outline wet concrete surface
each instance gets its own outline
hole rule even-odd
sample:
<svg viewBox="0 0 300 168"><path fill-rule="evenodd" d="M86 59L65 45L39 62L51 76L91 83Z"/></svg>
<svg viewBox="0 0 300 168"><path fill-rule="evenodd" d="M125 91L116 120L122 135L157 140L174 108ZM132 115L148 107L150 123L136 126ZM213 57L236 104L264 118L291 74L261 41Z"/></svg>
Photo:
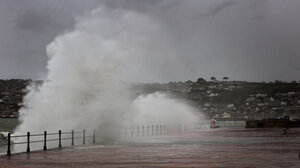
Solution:
<svg viewBox="0 0 300 168"><path fill-rule="evenodd" d="M288 130L288 134L283 134L281 129L222 129L200 130L182 133L174 133L167 135L160 136L138 137L129 138L110 145L90 145L52 150L27 153L23 153L0 157L0 167L12 168L17 167L40 167L38 168L69 167L81 168L88 167L121 167L125 168L146 167L201 167L205 168L220 167L226 167L230 168L235 167L283 167L288 168L292 167L299 168L300 166L299 154L300 150L300 129L293 128Z"/></svg>

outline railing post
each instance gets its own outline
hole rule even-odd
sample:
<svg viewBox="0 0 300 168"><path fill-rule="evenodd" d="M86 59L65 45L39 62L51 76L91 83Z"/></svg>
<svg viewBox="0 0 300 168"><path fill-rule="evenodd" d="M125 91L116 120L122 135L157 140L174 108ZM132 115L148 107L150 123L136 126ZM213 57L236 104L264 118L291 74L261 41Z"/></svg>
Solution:
<svg viewBox="0 0 300 168"><path fill-rule="evenodd" d="M142 136L144 136L144 124L142 127Z"/></svg>
<svg viewBox="0 0 300 168"><path fill-rule="evenodd" d="M125 137L127 137L127 128L125 128Z"/></svg>
<svg viewBox="0 0 300 168"><path fill-rule="evenodd" d="M162 125L160 125L160 136L162 133Z"/></svg>
<svg viewBox="0 0 300 168"><path fill-rule="evenodd" d="M61 148L62 147L61 140L61 130L59 130L59 143L58 147Z"/></svg>
<svg viewBox="0 0 300 168"><path fill-rule="evenodd" d="M71 139L71 146L74 146L74 130L72 130Z"/></svg>
<svg viewBox="0 0 300 168"><path fill-rule="evenodd" d="M97 143L96 142L96 141L95 138L96 140L95 136L96 138L95 132L95 128L93 131L93 144Z"/></svg>
<svg viewBox="0 0 300 168"><path fill-rule="evenodd" d="M30 152L30 132L27 132L27 152Z"/></svg>
<svg viewBox="0 0 300 168"><path fill-rule="evenodd" d="M46 146L47 138L47 131L44 131L44 145L43 150L47 150L47 144Z"/></svg>
<svg viewBox="0 0 300 168"><path fill-rule="evenodd" d="M152 137L154 134L154 125L152 125L151 129L152 127Z"/></svg>
<svg viewBox="0 0 300 168"><path fill-rule="evenodd" d="M8 144L7 149L7 155L11 155L11 133L8 133L7 142L7 146Z"/></svg>
<svg viewBox="0 0 300 168"><path fill-rule="evenodd" d="M147 136L149 136L149 125L147 125Z"/></svg>
<svg viewBox="0 0 300 168"><path fill-rule="evenodd" d="M169 123L168 125L167 123L166 128L167 134L169 131Z"/></svg>
<svg viewBox="0 0 300 168"><path fill-rule="evenodd" d="M139 126L137 126L137 136L139 136Z"/></svg>
<svg viewBox="0 0 300 168"><path fill-rule="evenodd" d="M85 129L83 129L83 144L85 144Z"/></svg>

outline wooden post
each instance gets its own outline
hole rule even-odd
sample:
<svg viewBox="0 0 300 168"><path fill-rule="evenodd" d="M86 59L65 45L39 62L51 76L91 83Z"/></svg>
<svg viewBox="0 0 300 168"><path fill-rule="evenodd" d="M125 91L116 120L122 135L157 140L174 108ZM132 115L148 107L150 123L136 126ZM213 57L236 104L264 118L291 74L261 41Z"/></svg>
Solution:
<svg viewBox="0 0 300 168"><path fill-rule="evenodd" d="M85 144L85 129L83 129L83 144Z"/></svg>
<svg viewBox="0 0 300 168"><path fill-rule="evenodd" d="M61 130L59 130L59 143L58 147L61 148L62 147L61 140Z"/></svg>
<svg viewBox="0 0 300 168"><path fill-rule="evenodd" d="M30 132L27 132L27 152L30 152Z"/></svg>
<svg viewBox="0 0 300 168"><path fill-rule="evenodd" d="M74 130L72 130L71 139L71 146L74 146Z"/></svg>
<svg viewBox="0 0 300 168"><path fill-rule="evenodd" d="M44 131L44 145L43 150L47 150L47 144L46 146L47 138L47 131Z"/></svg>
<svg viewBox="0 0 300 168"><path fill-rule="evenodd" d="M11 155L11 133L8 133L7 140L7 146L8 144L7 149L7 155Z"/></svg>

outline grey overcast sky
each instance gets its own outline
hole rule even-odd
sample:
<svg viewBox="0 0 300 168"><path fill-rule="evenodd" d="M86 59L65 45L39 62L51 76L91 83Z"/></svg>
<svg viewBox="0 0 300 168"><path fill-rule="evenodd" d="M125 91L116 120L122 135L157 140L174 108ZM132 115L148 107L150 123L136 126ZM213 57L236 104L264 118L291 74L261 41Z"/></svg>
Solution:
<svg viewBox="0 0 300 168"><path fill-rule="evenodd" d="M172 43L172 50L177 53L177 57L167 58L159 58L160 66L155 70L157 77L153 74L151 79L140 79L145 81L158 82L195 80L199 77L209 78L214 75L218 80L227 75L234 80L261 81L286 80L300 80L300 0L294 0L105 0L0 0L0 78L22 78L43 79L47 73L46 65L47 61L46 46L58 35L73 28L75 18L91 11L99 6L104 5L112 10L119 8L127 10L131 10L150 17L167 30L166 33Z"/></svg>

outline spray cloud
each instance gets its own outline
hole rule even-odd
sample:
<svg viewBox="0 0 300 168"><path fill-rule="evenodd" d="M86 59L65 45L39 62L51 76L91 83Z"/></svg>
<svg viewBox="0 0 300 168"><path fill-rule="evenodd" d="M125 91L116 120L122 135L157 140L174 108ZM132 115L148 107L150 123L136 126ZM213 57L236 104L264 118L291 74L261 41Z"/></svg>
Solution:
<svg viewBox="0 0 300 168"><path fill-rule="evenodd" d="M149 64L146 57L157 56L168 56L175 53L160 49L168 46L164 42L163 28L149 17L135 12L120 9L110 10L104 7L100 7L84 17L77 18L77 22L73 30L57 37L52 43L47 46L48 62L48 75L43 85L37 88L32 87L24 100L26 107L20 110L22 124L17 128L16 132L40 132L45 130L50 131L78 129L96 129L103 138L113 139L123 127L131 124L156 123L161 123L184 122L189 123L197 121L194 110L186 104L177 100L171 100L166 95L159 93L146 96L140 96L135 101L130 100L130 94L127 88L127 84L134 81L138 81L136 74L137 69L142 74L142 68L145 64ZM157 44L151 43L158 40ZM145 72L144 75L152 75Z"/></svg>

